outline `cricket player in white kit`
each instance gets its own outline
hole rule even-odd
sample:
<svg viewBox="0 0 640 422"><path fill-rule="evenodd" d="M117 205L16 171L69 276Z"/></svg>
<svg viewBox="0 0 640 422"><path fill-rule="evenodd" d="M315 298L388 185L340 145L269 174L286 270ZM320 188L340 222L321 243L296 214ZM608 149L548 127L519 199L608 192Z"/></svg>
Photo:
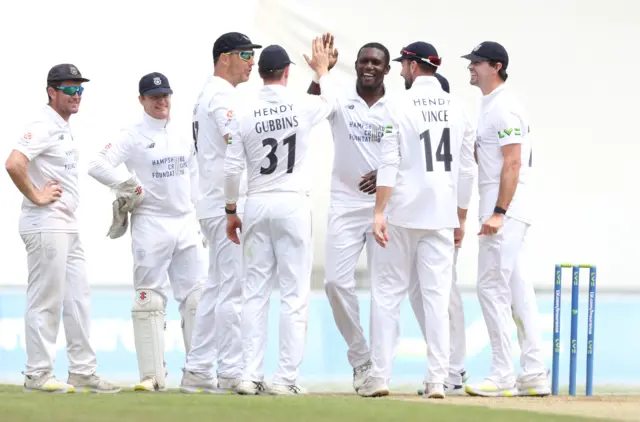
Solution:
<svg viewBox="0 0 640 422"><path fill-rule="evenodd" d="M467 169L460 168L464 129L462 114L434 75L441 61L433 45L417 41L404 48L400 59L407 92L387 104L392 117L390 124L386 125L382 145L381 165L378 171L376 199L373 222L373 235L381 247L374 249L372 278L371 333L371 353L372 367L370 376L358 392L361 396L372 397L390 394L387 382L391 378L393 359L399 335L399 319L400 305L409 291L414 266L422 294L429 365L425 385L425 398L445 398L444 385L449 370L449 316L448 309L453 272L454 248L454 229L459 227L458 204L468 202L468 198L459 198L459 174ZM472 189L467 188L469 197Z"/></svg>
<svg viewBox="0 0 640 422"><path fill-rule="evenodd" d="M454 230L455 250L454 254L453 275L449 306L450 336L450 361L449 374L444 386L446 395L467 395L463 387L469 376L465 369L466 347L466 335L464 311L462 299L457 283L457 274L458 252L464 239L466 219L471 192L477 171L477 166L474 160L475 129L464 114L464 122L465 128L460 158L462 170L459 179L459 190L458 215L460 226ZM411 305L418 320L423 335L425 335L425 321L424 310L420 286L414 267L414 273L411 279L410 294L409 294ZM437 72L435 75L444 91L450 94L450 87L447 79Z"/></svg>
<svg viewBox="0 0 640 422"><path fill-rule="evenodd" d="M59 393L86 391L101 393L117 393L121 389L96 375L96 355L90 343L90 289L86 274L84 252L79 233L76 213L79 203L78 174L78 149L69 124L70 116L78 112L84 88L81 83L88 81L73 64L59 64L50 69L47 79L47 93L49 101L29 124L6 161L6 169L15 185L24 196L19 225L19 231L27 251L28 280L25 320L25 337L27 358L24 383L24 392L37 391ZM66 383L56 379L53 374L55 346L60 327L61 315L64 325L69 363L69 376Z"/></svg>
<svg viewBox="0 0 640 422"><path fill-rule="evenodd" d="M246 278L242 316L242 334L244 354L244 374L236 392L243 394L299 395L307 392L296 383L303 358L306 340L312 263L312 214L309 194L311 176L308 153L311 129L325 119L333 111L333 100L311 95L302 96L287 88L291 60L283 47L272 45L262 51L258 65L264 84L256 99L248 103L239 116L229 142L225 164L225 190L228 236L235 243L239 244L238 230L243 232ZM278 366L271 385L265 385L263 365L267 339L269 302L276 272L281 297L279 334L280 340ZM328 69L329 57L327 49L319 36L312 43L312 58L304 57L309 65L317 74L325 96L329 96L331 91ZM241 175L247 167L248 190L243 224L236 213Z"/></svg>
<svg viewBox="0 0 640 422"><path fill-rule="evenodd" d="M199 96L193 112L193 136L199 170L199 183L201 194L196 209L201 228L209 244L209 269L197 315L192 348L187 356L180 388L183 393L215 393L235 391L242 374L242 352L240 323L242 299L242 286L244 282L242 248L232 243L226 236L226 217L224 211L224 161L233 114L236 110L235 86L248 81L254 62L254 50L262 47L254 43L245 35L234 31L221 35L215 42L213 49L214 73L208 79ZM243 184L237 211L242 214L244 206L246 188ZM217 360L217 376L211 373Z"/></svg>
<svg viewBox="0 0 640 422"><path fill-rule="evenodd" d="M522 263L524 256L524 240L532 220L531 185L531 139L529 121L522 108L505 85L509 58L504 46L488 41L480 44L469 54L462 57L469 60L470 83L479 87L483 95L478 127L476 148L479 171L479 217L481 226L479 244L477 289L493 352L490 375L481 383L466 386L467 394L484 396L549 395L548 368L544 364L541 348L541 331L534 289L531 283L524 278ZM516 324L521 353L520 361L521 375L516 379L513 368L511 338L513 320Z"/></svg>
<svg viewBox="0 0 640 422"><path fill-rule="evenodd" d="M131 230L133 261L133 279L135 294L132 309L133 331L141 381L133 387L136 391L166 391L166 369L164 363L164 336L167 299L168 295L164 288L168 276L175 299L178 303L181 316L185 350L189 351L197 307L206 273L206 263L195 215L195 201L197 197L197 168L192 140L173 133L170 124L171 96L173 92L165 75L155 72L143 76L139 82L139 100L144 110L139 122L121 131L115 139L104 147L90 164L89 174L101 183L113 189L133 204L125 204L131 211ZM143 199L136 201L136 193L144 192ZM120 164L125 164L127 171L119 171Z"/></svg>
<svg viewBox="0 0 640 422"><path fill-rule="evenodd" d="M384 126L389 120L386 104L384 78L390 69L390 57L388 49L380 43L367 43L360 48L355 63L356 83L337 97L336 108L328 117L334 141L334 155L331 186L331 199L325 248L325 289L338 329L348 345L347 357L353 369L353 387L357 391L365 381L371 368L370 352L360 321L359 303L356 291L355 268L360 255L366 245L369 271L371 267L372 248L375 244L371 230L371 217L375 203L375 183L380 153L380 140L384 132ZM334 47L334 36L325 33L324 40L333 56L329 68L333 68L337 61L337 51ZM321 94L320 86L313 81L307 93Z"/></svg>

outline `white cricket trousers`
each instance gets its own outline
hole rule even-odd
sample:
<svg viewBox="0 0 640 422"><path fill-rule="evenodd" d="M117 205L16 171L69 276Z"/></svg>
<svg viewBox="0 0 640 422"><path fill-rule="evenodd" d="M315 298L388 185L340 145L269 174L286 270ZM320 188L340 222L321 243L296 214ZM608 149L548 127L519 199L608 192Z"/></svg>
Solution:
<svg viewBox="0 0 640 422"><path fill-rule="evenodd" d="M370 353L366 338L360 322L360 315L359 304L356 291L355 268L360 255L366 245L367 267L371 272L372 249L376 245L371 231L372 227L371 218L373 211L372 207L350 208L344 208L332 206L329 213L325 250L325 289L337 327L348 346L347 360L354 368L367 362L370 357Z"/></svg>
<svg viewBox="0 0 640 422"><path fill-rule="evenodd" d="M539 375L546 371L541 350L541 330L534 288L530 282L523 277L524 241L529 224L505 216L503 227L497 234L490 236L484 235L480 237L479 242L477 291L493 351L490 378L499 383L513 383L515 379L512 356L511 335L514 321L518 329L518 335L522 353L520 358L521 376L526 377Z"/></svg>
<svg viewBox="0 0 640 422"><path fill-rule="evenodd" d="M245 366L243 380L264 381L264 358L267 341L269 300L273 289L273 280L278 280L280 293L279 350L278 366L273 379L273 384L286 385L296 384L305 349L308 319L312 262L312 225L310 200L308 196L294 193L274 193L250 196L246 202L243 226L246 281L243 291L244 299L242 311L242 334ZM277 272L277 277L272 276Z"/></svg>
<svg viewBox="0 0 640 422"><path fill-rule="evenodd" d="M206 265L196 223L192 216L180 216L172 217L141 214L132 214L131 219L131 230L133 261L133 282L135 290L153 290L162 296L165 308L168 298L165 290L165 286L168 276L174 299L178 302L180 314L185 318L187 297L196 290L200 288L206 277Z"/></svg>
<svg viewBox="0 0 640 422"><path fill-rule="evenodd" d="M448 311L449 315L450 349L450 356L449 375L446 382L455 385L462 385L462 377L461 372L465 369L466 347L466 332L464 310L462 299L457 283L457 270L458 248L455 248L453 270L453 277ZM413 310L419 323L422 333L426 338L425 331L425 317L421 291L417 278L415 267L411 280L410 295L410 302Z"/></svg>
<svg viewBox="0 0 640 422"><path fill-rule="evenodd" d="M410 290L412 270L414 264L422 296L424 314L423 321L428 346L427 350L428 366L426 381L430 383L444 383L448 374L450 353L448 308L453 275L454 245L453 229L427 230L405 228L388 224L389 241L386 248L376 246L374 250L372 274L371 333L371 355L372 365L371 376L382 380L386 383L391 378L393 362L400 333L400 306Z"/></svg>
<svg viewBox="0 0 640 422"><path fill-rule="evenodd" d="M185 370L202 374L209 378L212 377L213 362L217 362L217 376L227 378L240 378L242 374L243 357L240 322L242 306L242 288L244 281L242 247L231 242L226 235L226 215L199 220L202 231L209 242L209 264L208 275L198 307L191 351L188 355Z"/></svg>
<svg viewBox="0 0 640 422"><path fill-rule="evenodd" d="M86 276L84 252L78 233L42 232L21 235L26 248L28 270L27 303L25 317L25 335L27 359L25 375L37 377L53 371L57 338L62 314L70 373L88 375L96 373L96 357L90 342L90 287Z"/></svg>

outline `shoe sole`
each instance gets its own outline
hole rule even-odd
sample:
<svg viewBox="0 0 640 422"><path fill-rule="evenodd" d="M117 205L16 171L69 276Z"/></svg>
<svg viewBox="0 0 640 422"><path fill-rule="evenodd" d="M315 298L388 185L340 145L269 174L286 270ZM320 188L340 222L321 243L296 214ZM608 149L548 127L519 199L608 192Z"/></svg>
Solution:
<svg viewBox="0 0 640 422"><path fill-rule="evenodd" d="M24 393L33 393L54 394L70 394L75 393L75 389L65 389L47 390L30 388L24 387L23 390Z"/></svg>
<svg viewBox="0 0 640 422"><path fill-rule="evenodd" d="M527 396L530 397L542 397L547 396L551 394L551 390L547 387L537 387L539 388L534 388L523 390L518 390L518 391L517 395L521 397Z"/></svg>
<svg viewBox="0 0 640 422"><path fill-rule="evenodd" d="M229 395L236 394L234 391L230 390L215 389L195 387L180 386L180 392L187 394L202 394L225 395Z"/></svg>
<svg viewBox="0 0 640 422"><path fill-rule="evenodd" d="M515 389L508 390L488 391L483 391L473 390L467 387L465 391L468 395L476 397L518 397L518 391Z"/></svg>
<svg viewBox="0 0 640 422"><path fill-rule="evenodd" d="M377 397L381 397L388 396L390 393L391 392L387 389L384 389L375 391L371 394L367 395L363 395L359 393L361 396L366 398L373 397L373 398Z"/></svg>
<svg viewBox="0 0 640 422"><path fill-rule="evenodd" d="M112 390L103 390L90 387L81 387L75 386L76 392L85 393L106 394L114 394L119 393L121 392L121 388L116 389Z"/></svg>

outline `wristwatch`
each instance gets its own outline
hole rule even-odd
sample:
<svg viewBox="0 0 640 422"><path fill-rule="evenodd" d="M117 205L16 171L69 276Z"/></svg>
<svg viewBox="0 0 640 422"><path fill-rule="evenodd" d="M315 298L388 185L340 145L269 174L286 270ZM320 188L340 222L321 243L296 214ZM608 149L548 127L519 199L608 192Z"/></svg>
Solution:
<svg viewBox="0 0 640 422"><path fill-rule="evenodd" d="M499 214L507 215L506 214L507 210L504 209L500 207L496 206L494 209L494 213Z"/></svg>
<svg viewBox="0 0 640 422"><path fill-rule="evenodd" d="M236 209L231 210L229 209L225 206L225 213L229 215L236 214Z"/></svg>

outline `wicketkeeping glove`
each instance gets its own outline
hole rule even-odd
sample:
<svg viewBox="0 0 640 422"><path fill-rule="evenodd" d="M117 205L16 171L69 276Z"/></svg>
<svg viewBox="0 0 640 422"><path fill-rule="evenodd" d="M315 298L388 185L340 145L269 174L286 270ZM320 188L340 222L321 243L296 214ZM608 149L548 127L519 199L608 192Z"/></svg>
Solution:
<svg viewBox="0 0 640 422"><path fill-rule="evenodd" d="M135 177L131 178L116 187L116 199L112 204L112 222L107 235L109 238L114 239L121 237L127 231L129 222L128 213L137 207L142 201L144 197L144 192L140 184Z"/></svg>

